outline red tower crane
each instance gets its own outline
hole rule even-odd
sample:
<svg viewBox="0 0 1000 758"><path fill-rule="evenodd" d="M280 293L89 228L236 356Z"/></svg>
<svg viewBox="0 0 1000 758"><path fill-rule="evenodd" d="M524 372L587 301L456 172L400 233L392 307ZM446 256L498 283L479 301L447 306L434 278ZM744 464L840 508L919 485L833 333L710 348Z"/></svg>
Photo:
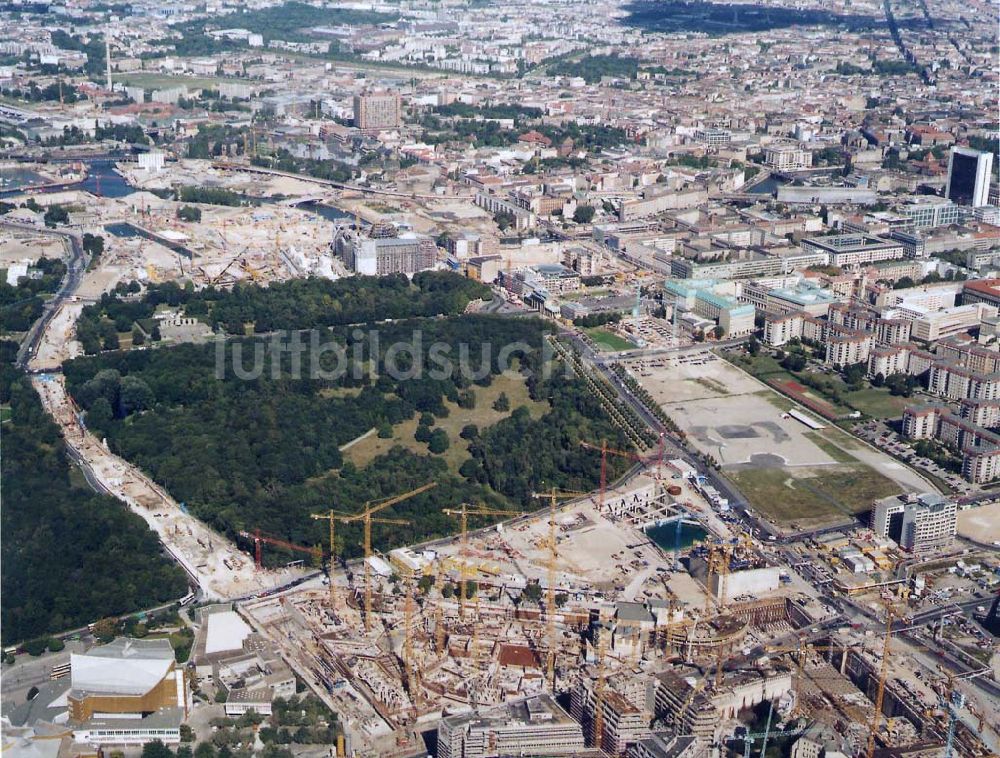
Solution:
<svg viewBox="0 0 1000 758"><path fill-rule="evenodd" d="M241 531L239 535L254 542L254 549L255 565L257 570L262 569L262 544L266 543L291 550L311 555L318 559L322 559L322 548L315 546L306 546L298 545L277 538L262 534L259 529L255 529L253 532Z"/></svg>
<svg viewBox="0 0 1000 758"><path fill-rule="evenodd" d="M584 441L580 443L582 447L601 453L600 488L599 510L603 511L604 507L607 481L607 458L608 454L626 458L645 465L656 464L659 470L663 466L665 456L664 445L664 435L660 434L658 448L653 455L643 456L627 451L618 450L608 447L606 440L602 440L600 446Z"/></svg>

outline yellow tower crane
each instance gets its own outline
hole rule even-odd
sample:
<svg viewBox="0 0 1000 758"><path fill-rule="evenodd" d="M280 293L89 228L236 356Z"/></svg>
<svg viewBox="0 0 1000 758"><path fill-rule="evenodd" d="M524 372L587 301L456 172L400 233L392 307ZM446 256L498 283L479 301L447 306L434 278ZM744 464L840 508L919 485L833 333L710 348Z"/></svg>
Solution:
<svg viewBox="0 0 1000 758"><path fill-rule="evenodd" d="M712 599L715 595L711 588L711 580L714 573L719 576L719 587L717 602L720 610L725 606L727 583L727 579L730 567L730 560L732 552L732 546L724 544L713 544L709 546L707 559L706 592L706 598L705 613L711 611Z"/></svg>
<svg viewBox="0 0 1000 758"><path fill-rule="evenodd" d="M494 515L509 516L522 515L517 511L488 508L484 506L470 506L464 503L458 509L449 508L443 509L443 513L460 518L461 528L461 535L460 552L462 559L460 571L461 580L460 595L460 617L464 618L467 601L467 574L469 565L468 546L468 516L490 516Z"/></svg>
<svg viewBox="0 0 1000 758"><path fill-rule="evenodd" d="M881 725L882 711L884 702L885 686L889 669L889 660L891 653L891 645L894 620L898 617L891 600L885 600L886 618L886 629L884 638L881 664L872 720L869 731L866 754L867 758L873 758L875 747L875 735Z"/></svg>
<svg viewBox="0 0 1000 758"><path fill-rule="evenodd" d="M312 514L313 519L324 519L329 521L329 528L331 571L331 604L334 600L334 593L332 571L335 553L335 521L346 524L361 522L363 526L365 604L365 627L368 632L371 628L371 612L372 604L370 559L371 555L371 524L375 523L405 525L411 523L407 520L397 519L373 518L374 514L435 487L436 483L432 482L400 495L377 501L365 501L363 512L355 514L344 514L331 510L324 514Z"/></svg>
<svg viewBox="0 0 1000 758"><path fill-rule="evenodd" d="M335 546L335 524L337 520L341 520L347 517L332 510L321 514L311 514L312 520L324 520L328 521L329 554L329 574L330 590L329 595L331 610L337 607L335 592L334 576L336 551Z"/></svg>
<svg viewBox="0 0 1000 758"><path fill-rule="evenodd" d="M412 705L416 708L420 702L420 696L418 680L419 670L413 661L412 640L414 634L413 617L415 608L414 593L414 582L410 579L406 584L406 596L404 608L404 634L402 655L407 685Z"/></svg>
<svg viewBox="0 0 1000 758"><path fill-rule="evenodd" d="M606 683L606 668L605 664L606 642L606 630L602 629L598 637L597 655L598 671L597 681L595 687L595 703L593 725L593 744L598 750L602 750L603 736L604 699Z"/></svg>
<svg viewBox="0 0 1000 758"><path fill-rule="evenodd" d="M585 497L586 493L567 491L559 491L553 487L548 493L535 493L534 497L541 499L548 498L550 503L550 516L546 541L549 553L546 563L547 569L547 584L546 611L548 652L547 661L547 681L554 692L555 686L555 663L556 655L555 632L555 573L558 560L558 547L556 535L556 513L558 500Z"/></svg>

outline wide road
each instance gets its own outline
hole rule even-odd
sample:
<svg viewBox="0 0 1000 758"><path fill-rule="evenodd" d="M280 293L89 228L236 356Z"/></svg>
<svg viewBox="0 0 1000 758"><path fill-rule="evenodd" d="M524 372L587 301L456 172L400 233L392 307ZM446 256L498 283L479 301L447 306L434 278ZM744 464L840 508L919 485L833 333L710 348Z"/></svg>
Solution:
<svg viewBox="0 0 1000 758"><path fill-rule="evenodd" d="M26 231L35 234L60 237L69 242L70 248L70 259L67 264L68 272L60 287L52 298L45 304L42 315L31 327L23 339L17 355L16 366L22 370L26 370L29 361L36 351L45 330L64 302L74 295L80 284L89 261L82 245L82 238L74 232L54 230L27 225L5 222L0 222L1 226L20 231Z"/></svg>
<svg viewBox="0 0 1000 758"><path fill-rule="evenodd" d="M691 463L698 473L727 500L736 513L744 515L744 520L760 534L780 538L780 533L771 524L745 515L747 500L733 483L718 471L703 464L697 453L676 440L664 426L624 384L610 367L613 362L600 358L576 330L563 329L561 336L567 337L581 354L582 359L592 365L605 377L621 399L631 408L640 419L656 433L662 435L665 455L671 458L681 458ZM710 351L713 346L700 345L683 348L642 350L630 351L627 355L633 357L667 354L691 354ZM732 345L741 340L733 340Z"/></svg>

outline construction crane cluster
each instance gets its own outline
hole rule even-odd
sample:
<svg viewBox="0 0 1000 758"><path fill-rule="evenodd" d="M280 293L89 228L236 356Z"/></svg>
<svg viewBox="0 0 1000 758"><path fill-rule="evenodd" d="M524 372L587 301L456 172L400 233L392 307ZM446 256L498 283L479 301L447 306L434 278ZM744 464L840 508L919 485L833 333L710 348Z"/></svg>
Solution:
<svg viewBox="0 0 1000 758"><path fill-rule="evenodd" d="M555 688L556 643L555 622L555 598L556 570L558 563L558 542L556 532L557 503L561 499L573 499L586 496L586 493L565 491L560 491L553 487L547 492L533 494L536 498L549 500L549 509L548 532L544 543L548 549L548 557L546 561L547 574L546 607L545 611L547 644L548 648L546 668L546 680L551 688Z"/></svg>
<svg viewBox="0 0 1000 758"><path fill-rule="evenodd" d="M364 615L366 632L371 631L373 606L372 597L371 558L372 554L371 541L371 532L372 524L400 525L410 525L410 521L403 519L394 519L375 517L378 512L423 493L435 487L436 483L432 482L400 495L376 501L366 501L361 512L352 514L341 513L331 509L327 513L312 514L312 519L329 521L329 548L332 567L336 553L335 526L337 522L344 524L362 523L363 528L363 538L362 545L364 557L363 565L364 585ZM330 587L330 600L332 609L336 607L335 587L331 570Z"/></svg>

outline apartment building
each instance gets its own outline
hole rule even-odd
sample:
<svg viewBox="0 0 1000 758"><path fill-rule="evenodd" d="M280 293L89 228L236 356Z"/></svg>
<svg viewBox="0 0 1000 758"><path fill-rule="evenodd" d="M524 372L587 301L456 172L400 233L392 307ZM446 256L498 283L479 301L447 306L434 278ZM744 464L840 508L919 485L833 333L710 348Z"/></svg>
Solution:
<svg viewBox="0 0 1000 758"><path fill-rule="evenodd" d="M1000 374L996 373L984 374L946 360L937 360L930 367L928 377L928 390L930 394L946 397L953 400L969 399L984 400L995 400L1000 398Z"/></svg>
<svg viewBox="0 0 1000 758"><path fill-rule="evenodd" d="M858 363L867 363L875 340L870 333L859 331L841 331L835 332L831 331L826 340L826 346L825 363L835 366L846 366Z"/></svg>
<svg viewBox="0 0 1000 758"><path fill-rule="evenodd" d="M766 147L764 153L764 165L776 171L791 171L800 170L810 167L812 162L812 155L810 151L803 149L797 145L781 144Z"/></svg>
<svg viewBox="0 0 1000 758"><path fill-rule="evenodd" d="M963 456L962 474L965 479L974 483L988 482L1000 476L1000 434L991 431L977 421L983 421L995 425L1000 417L1000 404L992 403L980 405L974 401L964 401L958 417L947 406L935 405L905 408L903 416L903 436L912 439L937 439L958 449Z"/></svg>
<svg viewBox="0 0 1000 758"><path fill-rule="evenodd" d="M1000 401L994 400L981 400L965 399L960 402L959 415L971 423L981 427L992 428L1000 426Z"/></svg>
<svg viewBox="0 0 1000 758"><path fill-rule="evenodd" d="M764 320L764 330L763 339L766 344L773 347L778 347L784 345L792 339L801 338L803 327L803 320L806 314L799 312L788 312L790 313L766 314Z"/></svg>
<svg viewBox="0 0 1000 758"><path fill-rule="evenodd" d="M936 349L937 355L944 359L953 361L980 373L991 373L1000 371L1000 351L994 347L983 346L967 335L958 335L939 341Z"/></svg>
<svg viewBox="0 0 1000 758"><path fill-rule="evenodd" d="M355 95L353 101L354 125L364 132L371 132L386 129L395 129L401 125L401 98L398 92L384 91L386 92L366 92Z"/></svg>
<svg viewBox="0 0 1000 758"><path fill-rule="evenodd" d="M871 351L869 356L867 376L874 377L880 375L884 378L899 373L907 373L911 351L908 347L903 345L881 346L876 345Z"/></svg>

